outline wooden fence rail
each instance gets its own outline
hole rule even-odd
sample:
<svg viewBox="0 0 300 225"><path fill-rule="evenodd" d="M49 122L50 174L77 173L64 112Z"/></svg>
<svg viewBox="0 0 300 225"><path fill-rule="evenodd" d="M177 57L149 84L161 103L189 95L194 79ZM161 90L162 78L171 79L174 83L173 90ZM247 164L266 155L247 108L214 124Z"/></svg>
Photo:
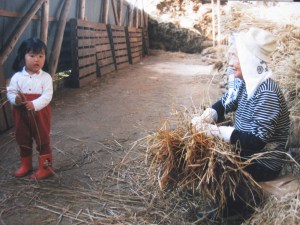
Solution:
<svg viewBox="0 0 300 225"><path fill-rule="evenodd" d="M70 27L71 45L72 71L69 80L70 86L77 88L85 85L100 76L128 66L134 63L140 62L145 52L145 48L148 49L148 45L145 44L145 35L142 28L129 28L121 26L89 22L78 19L72 19L69 23Z"/></svg>

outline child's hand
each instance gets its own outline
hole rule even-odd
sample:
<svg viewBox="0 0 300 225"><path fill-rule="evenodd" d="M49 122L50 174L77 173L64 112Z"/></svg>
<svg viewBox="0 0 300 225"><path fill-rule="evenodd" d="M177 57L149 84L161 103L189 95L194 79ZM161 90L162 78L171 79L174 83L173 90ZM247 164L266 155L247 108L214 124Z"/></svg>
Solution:
<svg viewBox="0 0 300 225"><path fill-rule="evenodd" d="M24 94L19 91L18 92L16 96L15 101L17 105L26 104L27 100L26 102L26 96L25 98Z"/></svg>
<svg viewBox="0 0 300 225"><path fill-rule="evenodd" d="M28 111L30 111L35 109L33 104L32 101L27 101L25 104L26 107Z"/></svg>
<svg viewBox="0 0 300 225"><path fill-rule="evenodd" d="M15 101L16 105L20 105L24 103L22 100L21 96L19 95L20 94L16 95Z"/></svg>

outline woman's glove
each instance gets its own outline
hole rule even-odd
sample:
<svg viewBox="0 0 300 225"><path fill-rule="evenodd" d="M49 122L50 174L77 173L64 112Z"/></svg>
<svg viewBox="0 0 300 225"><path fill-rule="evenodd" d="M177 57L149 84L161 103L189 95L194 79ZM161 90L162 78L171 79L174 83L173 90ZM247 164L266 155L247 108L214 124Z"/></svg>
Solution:
<svg viewBox="0 0 300 225"><path fill-rule="evenodd" d="M210 123L217 122L218 119L218 115L216 110L212 108L207 108L202 114L200 117L201 117L203 122Z"/></svg>
<svg viewBox="0 0 300 225"><path fill-rule="evenodd" d="M196 130L202 130L201 128L203 125L203 123L212 123L217 121L218 120L218 116L217 111L211 108L207 108L202 114L201 116L197 116L192 119L191 122L194 126L195 126Z"/></svg>
<svg viewBox="0 0 300 225"><path fill-rule="evenodd" d="M234 127L230 126L219 126L219 127L215 125L209 124L202 124L202 128L207 136L210 137L217 137L225 141L226 142L230 142L230 138L232 133L234 129Z"/></svg>

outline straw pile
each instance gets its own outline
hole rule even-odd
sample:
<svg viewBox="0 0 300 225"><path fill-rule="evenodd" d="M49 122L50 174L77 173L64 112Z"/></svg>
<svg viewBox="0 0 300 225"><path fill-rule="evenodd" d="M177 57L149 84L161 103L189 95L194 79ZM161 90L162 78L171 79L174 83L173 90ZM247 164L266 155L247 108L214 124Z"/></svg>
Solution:
<svg viewBox="0 0 300 225"><path fill-rule="evenodd" d="M262 208L257 209L257 212L248 220L243 225L266 224L272 224L276 225L285 224L293 225L300 224L300 209L299 211L300 203L300 192L296 193L292 193L288 195L279 198L274 196L271 197Z"/></svg>
<svg viewBox="0 0 300 225"><path fill-rule="evenodd" d="M148 138L147 149L147 153L150 160L150 171L157 175L159 186L161 190L184 189L192 190L193 193L197 192L201 194L205 200L209 201L216 205L219 211L223 209L229 196L234 197L238 186L242 185L249 188L250 192L260 193L260 187L243 168L252 161L245 161L237 154L232 146L218 139L206 136L205 130L199 132L195 130L189 121L179 121L175 129L169 129L166 122L161 129Z"/></svg>

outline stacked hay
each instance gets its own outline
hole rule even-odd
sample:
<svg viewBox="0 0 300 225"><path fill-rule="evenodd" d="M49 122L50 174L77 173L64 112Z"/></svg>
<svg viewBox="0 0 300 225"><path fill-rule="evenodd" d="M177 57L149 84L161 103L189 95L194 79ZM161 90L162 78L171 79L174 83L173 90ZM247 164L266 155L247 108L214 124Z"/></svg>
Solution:
<svg viewBox="0 0 300 225"><path fill-rule="evenodd" d="M260 193L260 187L244 169L251 161L246 161L242 159L232 146L218 139L206 136L204 127L202 131L196 131L188 120L181 120L175 125L170 125L175 129L170 129L166 122L162 128L148 138L147 147L147 153L150 163L150 172L156 175L161 190L172 190L176 189L185 190L190 190L194 193L200 193L205 200L213 203L217 208L219 213L223 209L229 197L235 198L237 189L239 185L248 187L250 192ZM246 203L250 200L245 199Z"/></svg>

